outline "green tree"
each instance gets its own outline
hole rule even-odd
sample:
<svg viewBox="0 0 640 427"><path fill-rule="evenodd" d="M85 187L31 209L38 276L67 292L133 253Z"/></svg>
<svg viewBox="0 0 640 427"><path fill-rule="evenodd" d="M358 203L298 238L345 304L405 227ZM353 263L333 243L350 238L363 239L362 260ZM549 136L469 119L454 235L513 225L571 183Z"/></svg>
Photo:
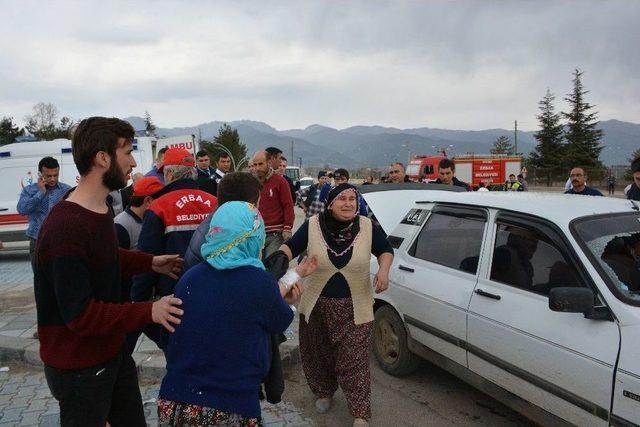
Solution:
<svg viewBox="0 0 640 427"><path fill-rule="evenodd" d="M492 154L511 154L515 148L511 142L509 137L503 135L498 137L494 142L491 151Z"/></svg>
<svg viewBox="0 0 640 427"><path fill-rule="evenodd" d="M595 107L585 101L585 95L589 93L584 87L581 80L583 72L576 68L573 75L573 90L564 99L570 104L570 110L561 114L567 121L565 135L567 143L564 157L566 169L579 165L588 168L590 178L597 180L602 178L604 171L604 166L599 158L601 152L604 147L600 142L604 132L598 128L597 112L591 110Z"/></svg>
<svg viewBox="0 0 640 427"><path fill-rule="evenodd" d="M536 116L539 122L540 128L534 135L538 143L530 155L528 161L529 166L534 168L536 176L543 176L546 181L546 185L550 186L553 179L564 173L567 165L563 165L564 149L562 141L564 132L560 114L555 113L553 102L555 97L548 88L546 94L539 103L540 114Z"/></svg>
<svg viewBox="0 0 640 427"><path fill-rule="evenodd" d="M32 115L28 115L25 119L27 123L26 128L29 133L42 140L50 140L58 138L70 138L70 132L75 123L70 117L65 116L60 119L59 124L57 119L58 115L58 111L54 104L41 102L33 106Z"/></svg>
<svg viewBox="0 0 640 427"><path fill-rule="evenodd" d="M14 124L13 117L3 117L0 121L0 145L9 144L15 142L16 137L24 135L25 131L24 128L21 128Z"/></svg>
<svg viewBox="0 0 640 427"><path fill-rule="evenodd" d="M214 137L214 143L206 141L201 141L201 146L209 153L212 158L216 156L220 152L226 151L215 145L219 144L225 147L232 156L232 166L233 164L236 168L242 160L246 158L247 154L247 149L245 144L241 142L237 129L233 129L226 123L220 127L218 135ZM246 167L246 161L241 164Z"/></svg>
<svg viewBox="0 0 640 427"><path fill-rule="evenodd" d="M145 111L145 117L144 121L145 125L145 132L147 136L156 136L156 130L157 128L153 122L151 117L148 111Z"/></svg>

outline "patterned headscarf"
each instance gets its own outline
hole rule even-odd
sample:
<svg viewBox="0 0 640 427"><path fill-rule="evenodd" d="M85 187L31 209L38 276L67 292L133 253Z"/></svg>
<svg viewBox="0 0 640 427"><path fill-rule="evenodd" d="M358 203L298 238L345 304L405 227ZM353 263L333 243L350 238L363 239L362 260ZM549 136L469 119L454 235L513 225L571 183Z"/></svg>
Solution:
<svg viewBox="0 0 640 427"><path fill-rule="evenodd" d="M355 216L357 216L360 206L359 193L356 187L348 183L343 183L331 188L328 194L325 203L325 209L331 209L332 206L335 199L345 192L353 192L356 197L356 203Z"/></svg>
<svg viewBox="0 0 640 427"><path fill-rule="evenodd" d="M265 228L263 220L259 212L255 206L247 202L231 201L223 204L219 207L212 217L209 230L206 236L206 241L201 248L201 253L203 257L210 265L219 270L237 268L243 266L252 266L263 269L265 268L259 257L265 241Z"/></svg>

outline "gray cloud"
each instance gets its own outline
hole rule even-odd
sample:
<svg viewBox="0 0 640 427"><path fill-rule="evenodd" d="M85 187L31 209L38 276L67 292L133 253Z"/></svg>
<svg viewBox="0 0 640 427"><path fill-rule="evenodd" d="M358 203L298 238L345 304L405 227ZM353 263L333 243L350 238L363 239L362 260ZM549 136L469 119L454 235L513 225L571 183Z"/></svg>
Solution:
<svg viewBox="0 0 640 427"><path fill-rule="evenodd" d="M337 127L371 123L403 127L423 126L473 129L511 126L516 118L524 129L536 128L537 103L548 87L557 95L557 109L564 108L563 96L571 89L571 73L576 66L585 71L584 85L591 91L587 100L597 106L601 117L635 121L640 113L637 47L640 43L640 2L622 1L562 2L546 1L382 2L359 1L349 2L172 2L102 3L98 2L8 3L3 9L5 23L0 30L0 113L22 118L37 101L48 100L78 117L99 113L126 116L150 111L161 126L187 125L206 120L247 118L266 121L279 128L302 127L315 122Z"/></svg>

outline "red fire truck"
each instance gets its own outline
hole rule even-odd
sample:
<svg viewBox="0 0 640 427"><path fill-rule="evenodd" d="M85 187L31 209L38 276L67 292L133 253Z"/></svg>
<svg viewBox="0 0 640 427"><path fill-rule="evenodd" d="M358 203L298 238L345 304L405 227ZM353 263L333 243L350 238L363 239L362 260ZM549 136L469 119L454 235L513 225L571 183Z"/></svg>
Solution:
<svg viewBox="0 0 640 427"><path fill-rule="evenodd" d="M476 187L482 182L488 187L503 184L511 173L517 175L522 172L522 157L518 156L504 155L469 155L456 157L452 159L455 164L455 174L458 179ZM420 155L416 155L411 159L407 168L406 172L410 179L414 181L431 181L438 179L438 163L447 156L442 155L430 156Z"/></svg>

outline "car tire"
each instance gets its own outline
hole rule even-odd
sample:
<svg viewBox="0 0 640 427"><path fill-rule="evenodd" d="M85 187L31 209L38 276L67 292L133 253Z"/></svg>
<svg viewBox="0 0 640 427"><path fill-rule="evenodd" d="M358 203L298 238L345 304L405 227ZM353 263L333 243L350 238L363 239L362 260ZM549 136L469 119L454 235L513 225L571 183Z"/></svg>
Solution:
<svg viewBox="0 0 640 427"><path fill-rule="evenodd" d="M408 333L402 320L391 306L385 305L376 310L374 318L374 330L373 343L375 357L382 370L391 375L396 376L405 376L415 371L419 364L420 359L408 349Z"/></svg>

